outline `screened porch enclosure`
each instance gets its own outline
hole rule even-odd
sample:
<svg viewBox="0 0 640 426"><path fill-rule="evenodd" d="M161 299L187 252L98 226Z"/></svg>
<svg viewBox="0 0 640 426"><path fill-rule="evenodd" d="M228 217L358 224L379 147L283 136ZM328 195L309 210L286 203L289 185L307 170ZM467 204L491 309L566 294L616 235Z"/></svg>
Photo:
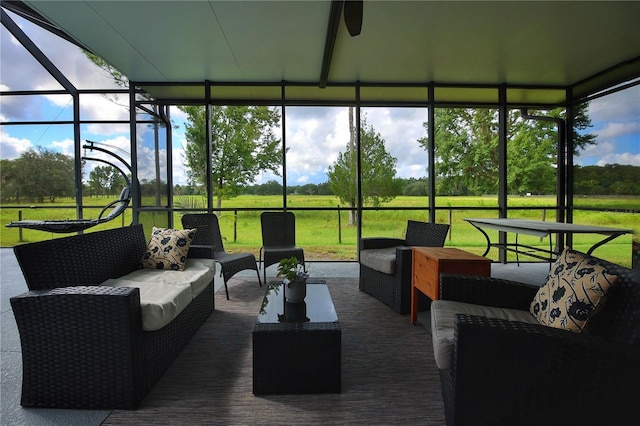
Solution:
<svg viewBox="0 0 640 426"><path fill-rule="evenodd" d="M585 189L574 173L584 151L575 138L590 131L578 126L576 115L589 104L609 105L617 96L639 96L640 52L619 27L638 16L638 7L618 1L584 5L585 11L569 4L554 5L546 12L538 2L526 2L519 11L516 5L447 5L458 21L448 23L449 30L433 22L443 19L444 5L421 5L420 2L367 2L362 35L353 39L346 34L340 22L335 34L328 29L325 21L309 23L311 14L335 18L327 13L335 2L277 3L267 12L262 2L200 2L181 6L178 1L151 10L143 2L92 5L91 2L62 3L53 9L45 1L3 3L3 26L57 80L58 89L36 90L2 90L3 100L67 95L75 113L44 121L10 119L6 126L62 126L75 146L77 192L68 205L71 217L91 216L84 200L81 146L90 134L89 126L100 126L105 134L115 125L122 127L133 181L139 183L123 223L143 223L148 233L152 226L179 226L181 214L195 211L219 212L223 234L232 249L259 251L259 214L264 210L289 210L299 219L299 244L309 248L314 260L357 260L357 241L362 237L378 235L400 236L408 219L447 223L453 226L447 244L481 252L484 250L482 236L463 220L467 216L526 218L569 222L589 221L592 210L602 211L609 226L630 227L638 233L638 194L609 205L591 202L592 198L576 192ZM218 207L218 193L211 177L215 152L208 152L211 161L201 166L208 178L192 183L184 155L184 114L176 107L195 105L207 109L205 128L211 129L212 109L231 106L263 106L276 111L281 119L271 129L280 142L280 162L272 170L262 170L243 194L223 199ZM129 89L77 88L47 56L18 35L22 31L14 24L37 16L59 30L58 33L120 67L128 78ZM482 52L473 52L464 25L502 46L510 46L508 33L490 32L470 23L471 14L491 20L513 19L525 12L546 30L563 17L595 25L593 15L605 10L611 17L602 24L608 30L584 32L585 44L592 42L591 50L581 45L574 53L560 47L577 22L549 33L555 35L556 50L542 53L535 49L509 49L503 62L495 63L495 52L483 44ZM479 119L484 116L490 131L484 134L470 132L470 139L485 137L490 149L471 162L490 165L465 181L454 174L443 175L443 159L450 154L452 145L439 127L444 111L462 111ZM190 47L165 49L166 62L145 41L124 29L132 25L160 44L166 41L156 28L170 17L183 29L184 20L200 13L203 25L208 14L200 8L208 6L222 22L219 29L206 29L209 39L223 31L237 55L234 75L220 45L207 50L200 42L183 38L195 35L185 29L178 38ZM522 170L530 157L515 140L513 122L530 113L548 121L537 145L548 144L554 167L531 172L552 183L536 189L521 182L512 170ZM363 140L369 128L383 140L390 156L396 159L395 178L406 180L404 189L379 204L374 200L378 188L366 185L369 147ZM318 194L327 182L327 170L350 148L357 172L350 185L350 197L342 199L332 192ZM74 23L83 18L87 26L99 16L121 29L121 36L141 52L148 52L134 60L126 56L130 47L102 44L113 35L105 27L93 35ZM118 97L122 111L107 120L82 114L83 104L108 92ZM418 51L435 31L442 31L441 47L403 63L394 55ZM224 24L241 19L247 24L245 38L269 40L259 53ZM313 33L304 55L315 53L313 61L293 58L300 41L295 36L305 26L306 35ZM217 53L220 66L210 74L194 75L195 67ZM618 239L622 255L611 260L630 264L632 235ZM557 247L569 243L578 247L591 245L589 237L568 235ZM264 27L281 25L295 15L297 22L276 36ZM421 28L412 48L401 26ZM494 260L513 261L513 257L494 249L488 254ZM373 64L364 54L370 54L377 42L379 56L386 59ZM275 185L276 191L259 197L249 190L266 190L265 185ZM280 58L285 73L275 78L277 65L269 61ZM458 49L460 60L447 60L446 50ZM216 134L208 133L206 150L216 145ZM162 78L146 67L166 66ZM530 42L542 52L547 45L536 39ZM350 140L349 116L352 114L353 136ZM432 23L431 29L410 15ZM153 23L134 18L148 15ZM577 64L563 74L559 68ZM258 24L253 13L263 11ZM275 52L276 39L284 53ZM26 238L49 238L28 233ZM331 51L327 35L334 35ZM326 157L322 166L314 159ZM176 67L177 55L185 55ZM18 206L6 206L17 214ZM387 20L384 32L379 24ZM115 220L109 226L123 226Z"/></svg>

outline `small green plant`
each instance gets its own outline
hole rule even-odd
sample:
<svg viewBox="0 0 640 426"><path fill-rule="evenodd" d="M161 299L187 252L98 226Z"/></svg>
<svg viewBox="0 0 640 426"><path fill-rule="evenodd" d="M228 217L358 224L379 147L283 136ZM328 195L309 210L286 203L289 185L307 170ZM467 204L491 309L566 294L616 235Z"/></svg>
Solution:
<svg viewBox="0 0 640 426"><path fill-rule="evenodd" d="M283 281L287 284L291 283L291 282L308 278L308 274L306 272L303 264L294 256L292 257L283 259L279 262L277 271L278 269L277 277L283 277Z"/></svg>

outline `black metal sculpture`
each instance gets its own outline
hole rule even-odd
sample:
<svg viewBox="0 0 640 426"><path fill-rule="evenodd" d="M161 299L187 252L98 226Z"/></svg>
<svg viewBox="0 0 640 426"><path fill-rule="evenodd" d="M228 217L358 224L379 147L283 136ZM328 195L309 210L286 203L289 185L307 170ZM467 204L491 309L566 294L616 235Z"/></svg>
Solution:
<svg viewBox="0 0 640 426"><path fill-rule="evenodd" d="M118 199L111 202L103 208L97 218L91 219L42 220L24 220L11 222L5 225L10 228L14 227L37 230L56 233L68 233L81 231L105 222L111 221L123 213L131 202L131 181L127 175L123 170L107 160L83 156L82 159L102 162L113 167L121 173L126 181L127 185L122 190ZM114 157L127 167L130 173L132 168L124 159L109 150L95 145L97 143L92 141L87 141L88 145L83 145L84 149L100 151Z"/></svg>

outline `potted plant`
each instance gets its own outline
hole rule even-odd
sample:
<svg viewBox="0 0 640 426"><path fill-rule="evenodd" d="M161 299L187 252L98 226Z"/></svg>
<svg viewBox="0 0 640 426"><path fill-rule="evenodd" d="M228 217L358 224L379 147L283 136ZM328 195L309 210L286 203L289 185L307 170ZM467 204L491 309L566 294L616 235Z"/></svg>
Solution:
<svg viewBox="0 0 640 426"><path fill-rule="evenodd" d="M277 276L283 278L283 284L285 288L285 297L288 302L295 303L303 302L306 295L306 280L308 277L303 264L302 265L294 255L293 257L282 259L278 265L278 272Z"/></svg>

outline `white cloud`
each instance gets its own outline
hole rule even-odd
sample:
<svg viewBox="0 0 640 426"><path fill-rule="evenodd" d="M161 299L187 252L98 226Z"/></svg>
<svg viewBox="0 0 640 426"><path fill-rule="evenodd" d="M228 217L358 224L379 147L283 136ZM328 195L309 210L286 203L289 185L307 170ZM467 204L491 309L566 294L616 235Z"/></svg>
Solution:
<svg viewBox="0 0 640 426"><path fill-rule="evenodd" d="M66 139L59 141L51 141L50 147L55 150L69 156L74 156L74 141L71 139Z"/></svg>
<svg viewBox="0 0 640 426"><path fill-rule="evenodd" d="M624 122L631 121L636 121L640 115L640 86L637 86L596 99L590 102L588 109L588 114L593 123L604 121Z"/></svg>
<svg viewBox="0 0 640 426"><path fill-rule="evenodd" d="M600 142L594 145L588 145L585 149L580 152L580 156L577 158L586 157L599 157L603 155L608 155L615 152L615 144L608 142Z"/></svg>
<svg viewBox="0 0 640 426"><path fill-rule="evenodd" d="M600 166L610 164L631 165L636 166L640 165L640 154L622 153L614 153L616 152L602 156L601 159L596 163Z"/></svg>
<svg viewBox="0 0 640 426"><path fill-rule="evenodd" d="M185 185L188 183L188 179L185 166L184 165L185 162L184 151L182 148L177 148L174 146L172 150L173 172L173 181L174 185L180 184L181 185Z"/></svg>
<svg viewBox="0 0 640 426"><path fill-rule="evenodd" d="M18 158L24 152L32 148L34 148L31 142L27 139L23 138L19 138L13 137L6 133L5 129L0 129L0 158L5 159L12 160Z"/></svg>
<svg viewBox="0 0 640 426"><path fill-rule="evenodd" d="M611 139L622 136L629 135L636 133L640 133L640 121L635 121L631 122L607 122L605 126L601 129L595 132L598 138Z"/></svg>

